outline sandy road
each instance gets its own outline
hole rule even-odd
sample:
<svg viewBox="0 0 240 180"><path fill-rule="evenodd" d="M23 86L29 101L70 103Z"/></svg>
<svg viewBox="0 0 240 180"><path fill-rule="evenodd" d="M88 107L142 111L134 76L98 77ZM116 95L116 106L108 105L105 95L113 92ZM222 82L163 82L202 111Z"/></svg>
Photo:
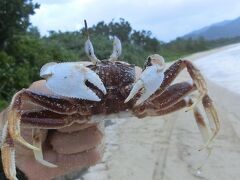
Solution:
<svg viewBox="0 0 240 180"><path fill-rule="evenodd" d="M205 152L198 152L198 148L203 144L197 127L193 117L192 112L188 112L180 111L167 116L150 118L145 118L141 120L133 118L126 120L114 120L119 122L112 127L107 127L106 131L107 143L106 152L102 163L90 169L83 179L97 179L130 180L158 180L193 179L230 180L239 179L240 175L240 103L240 97L209 82L210 93L215 100L221 121L221 131L214 143L214 148L212 154L205 164L200 174L196 170L204 161L206 154Z"/></svg>
<svg viewBox="0 0 240 180"><path fill-rule="evenodd" d="M115 124L106 128L106 151L103 160L98 165L91 167L85 175L80 179L89 180L167 180L176 180L180 179L189 180L201 179L216 180L240 180L240 95L236 94L218 86L213 83L208 81L209 92L215 103L218 111L221 122L221 130L214 142L214 146L212 154L206 162L206 151L199 152L198 149L203 143L198 129L193 116L192 112L179 111L166 116L140 119L132 118L126 120L122 119L118 120L112 120ZM186 73L182 73L180 80L188 80ZM196 170L204 161L205 164L201 171Z"/></svg>

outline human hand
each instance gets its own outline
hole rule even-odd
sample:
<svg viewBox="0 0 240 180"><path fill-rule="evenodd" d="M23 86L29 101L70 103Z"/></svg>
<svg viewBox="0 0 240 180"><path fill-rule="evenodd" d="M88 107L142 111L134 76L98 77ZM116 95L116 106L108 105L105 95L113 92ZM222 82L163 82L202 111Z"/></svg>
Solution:
<svg viewBox="0 0 240 180"><path fill-rule="evenodd" d="M59 167L53 168L47 167L43 165L36 161L34 156L33 151L20 144L16 143L15 145L16 155L16 166L27 176L29 180L52 179L59 176L67 174L74 171L77 171L95 164L101 159L103 152L104 145L103 136L103 125L94 123L96 124L74 124L68 127L56 130L41 130L43 151L44 160L49 162L58 166ZM26 128L21 127L21 133L24 139L32 144L32 129ZM44 81L38 81L33 84L29 89L36 90L43 92L48 92L44 85ZM26 104L26 109L37 108L32 105Z"/></svg>
<svg viewBox="0 0 240 180"><path fill-rule="evenodd" d="M103 146L102 141L103 135L98 125L73 125L73 126L57 130L53 132L45 130L41 131L44 137L43 142L43 150L44 160L52 163L57 165L57 168L50 168L43 165L36 161L33 154L32 150L30 150L21 145L16 145L16 166L27 176L29 180L34 179L34 180L51 179L75 171L80 170L83 168L88 167L97 163L101 159L103 151ZM27 140L31 139L31 130L22 130L22 136Z"/></svg>

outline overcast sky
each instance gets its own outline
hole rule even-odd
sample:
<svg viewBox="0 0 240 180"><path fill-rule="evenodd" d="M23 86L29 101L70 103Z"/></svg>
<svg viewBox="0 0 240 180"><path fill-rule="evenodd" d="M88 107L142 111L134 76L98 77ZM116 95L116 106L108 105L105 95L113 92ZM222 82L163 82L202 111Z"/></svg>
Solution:
<svg viewBox="0 0 240 180"><path fill-rule="evenodd" d="M213 23L229 19L233 19L240 16L240 0L111 0L113 1L107 0L33 0L41 5L40 9L36 10L36 14L30 18L33 25L38 27L42 35L46 35L49 30L73 31L78 30L84 26L83 21L86 18L90 27L91 26L103 20L108 23L113 19L118 19L121 17L130 22L133 29L142 30L150 30L154 36L163 41L169 41L174 39L187 33Z"/></svg>

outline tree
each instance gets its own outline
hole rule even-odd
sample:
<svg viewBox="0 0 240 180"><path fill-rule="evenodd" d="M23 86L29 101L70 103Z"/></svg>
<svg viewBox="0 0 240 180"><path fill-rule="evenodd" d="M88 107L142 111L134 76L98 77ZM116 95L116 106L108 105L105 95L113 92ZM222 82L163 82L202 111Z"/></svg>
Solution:
<svg viewBox="0 0 240 180"><path fill-rule="evenodd" d="M116 36L123 42L128 42L129 40L130 35L132 30L132 28L129 22L124 20L123 18L120 18L120 22L117 22L111 21L108 25L110 29L110 35L112 36Z"/></svg>
<svg viewBox="0 0 240 180"><path fill-rule="evenodd" d="M155 53L159 51L160 47L160 45L159 41L155 38L153 38L151 37L152 33L149 31L141 30L143 31L137 31L135 29L131 35L131 39L132 43L136 45L141 46L144 50L152 52L156 52Z"/></svg>
<svg viewBox="0 0 240 180"><path fill-rule="evenodd" d="M110 32L109 27L108 25L103 22L105 21L100 21L102 22L97 23L97 25L95 25L91 28L94 33L96 33L96 35L104 36L108 37L110 35L109 30Z"/></svg>
<svg viewBox="0 0 240 180"><path fill-rule="evenodd" d="M0 3L0 50L3 50L7 43L8 39L19 33L26 32L26 31L30 24L29 20L29 16L34 14L35 12L34 11L35 9L40 7L40 5L36 3L33 3L32 0L1 0Z"/></svg>

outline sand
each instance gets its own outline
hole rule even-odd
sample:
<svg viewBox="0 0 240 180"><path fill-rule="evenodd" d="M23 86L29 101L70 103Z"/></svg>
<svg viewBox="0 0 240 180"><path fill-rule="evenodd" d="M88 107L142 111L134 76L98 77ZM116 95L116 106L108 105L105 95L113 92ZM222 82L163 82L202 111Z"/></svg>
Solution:
<svg viewBox="0 0 240 180"><path fill-rule="evenodd" d="M193 116L192 112L179 111L166 116L140 119L135 118L112 120L112 122L116 124L106 127L106 150L102 162L89 169L88 172L79 179L90 180L175 180L181 179L186 180L204 179L217 180L238 180L240 177L240 95L231 92L217 85L212 82L208 81L209 93L214 100L221 122L221 131L214 141L212 154L206 162L206 151L199 152L198 149L203 143L200 134ZM222 50L222 48L208 52L199 53L187 58L193 60L211 53ZM184 80L188 79L187 73L182 73L180 80ZM205 162L201 172L196 169Z"/></svg>

